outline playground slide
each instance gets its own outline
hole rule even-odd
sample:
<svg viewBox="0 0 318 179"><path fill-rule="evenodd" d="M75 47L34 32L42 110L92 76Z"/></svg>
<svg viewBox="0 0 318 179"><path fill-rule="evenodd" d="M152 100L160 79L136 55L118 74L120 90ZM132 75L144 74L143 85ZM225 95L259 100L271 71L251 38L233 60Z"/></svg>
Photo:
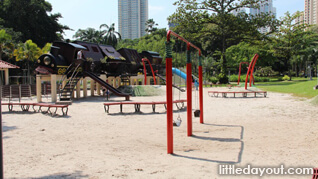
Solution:
<svg viewBox="0 0 318 179"><path fill-rule="evenodd" d="M176 74L177 75L186 80L187 75L183 72L180 70L176 68L172 68L172 73ZM193 76L192 74L192 79L194 79L194 83L196 87L197 89L199 85L199 84L197 80L193 77Z"/></svg>
<svg viewBox="0 0 318 179"><path fill-rule="evenodd" d="M85 71L86 72L82 72L85 73L83 74L88 76L98 83L113 93L118 96L125 97L127 101L128 99L129 101L129 94L123 93L112 86L100 78L96 75L94 73Z"/></svg>

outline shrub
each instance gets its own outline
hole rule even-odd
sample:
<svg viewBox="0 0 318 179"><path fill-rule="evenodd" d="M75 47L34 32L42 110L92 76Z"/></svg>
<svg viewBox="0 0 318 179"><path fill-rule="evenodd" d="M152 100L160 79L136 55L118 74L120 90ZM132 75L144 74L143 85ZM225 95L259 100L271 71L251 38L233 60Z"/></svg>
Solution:
<svg viewBox="0 0 318 179"><path fill-rule="evenodd" d="M237 82L238 80L238 75L232 75L229 77L229 81L232 82Z"/></svg>
<svg viewBox="0 0 318 179"><path fill-rule="evenodd" d="M270 78L268 77L262 77L254 76L254 82L269 82L270 80ZM245 78L244 81L245 83ZM242 80L241 79L241 81L242 81Z"/></svg>
<svg viewBox="0 0 318 179"><path fill-rule="evenodd" d="M220 73L218 76L219 83L223 84L227 84L229 81L228 77L226 77L228 76L223 73Z"/></svg>
<svg viewBox="0 0 318 179"><path fill-rule="evenodd" d="M278 72L273 71L271 66L267 66L265 67L260 67L256 70L254 74L256 75L254 76L272 76L276 74Z"/></svg>
<svg viewBox="0 0 318 179"><path fill-rule="evenodd" d="M286 81L290 80L290 77L288 75L284 75L284 77L282 78L285 82Z"/></svg>
<svg viewBox="0 0 318 179"><path fill-rule="evenodd" d="M209 82L210 81L214 84L215 84L219 81L218 80L217 78L212 76L212 77L209 78Z"/></svg>

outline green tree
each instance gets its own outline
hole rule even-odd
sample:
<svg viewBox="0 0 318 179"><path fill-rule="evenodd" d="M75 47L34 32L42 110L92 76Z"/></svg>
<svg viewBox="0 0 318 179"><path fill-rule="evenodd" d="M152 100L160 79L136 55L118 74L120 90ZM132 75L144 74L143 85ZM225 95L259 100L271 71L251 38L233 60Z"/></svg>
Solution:
<svg viewBox="0 0 318 179"><path fill-rule="evenodd" d="M0 60L2 60L2 54L7 54L12 53L13 48L13 44L11 42L12 37L8 34L6 32L4 29L1 29L0 32Z"/></svg>
<svg viewBox="0 0 318 179"><path fill-rule="evenodd" d="M93 28L88 28L84 30L80 29L77 31L73 37L77 39L77 40L95 43L99 43L104 44L111 45L115 47L116 47L118 43L121 38L121 35L116 31L115 30L115 25L113 22L111 26L109 26L106 24L104 24L100 25L99 31Z"/></svg>
<svg viewBox="0 0 318 179"><path fill-rule="evenodd" d="M77 39L77 40L89 42L95 43L99 43L102 39L102 33L99 31L93 28L88 28L86 29L79 29L75 34L73 37Z"/></svg>
<svg viewBox="0 0 318 179"><path fill-rule="evenodd" d="M305 48L309 46L313 41L317 41L317 34L315 34L311 31L307 30L308 26L307 24L301 23L298 24L294 23L295 19L301 15L300 12L298 12L292 15L288 12L286 12L284 17L282 17L281 21L282 23L280 27L278 32L277 32L272 40L272 51L275 56L284 64L285 69L281 69L281 71L286 70L289 72L289 76L291 77L292 63L297 56L305 53Z"/></svg>
<svg viewBox="0 0 318 179"><path fill-rule="evenodd" d="M270 51L270 42L268 41L258 41L258 43L253 43L253 44L246 42L242 42L236 45L234 45L230 47L226 50L226 57L228 60L228 67L236 69L238 69L240 61L241 62L251 62L251 60L256 53L260 55L259 59L257 62L257 67L275 66L275 64L277 60Z"/></svg>
<svg viewBox="0 0 318 179"><path fill-rule="evenodd" d="M114 47L116 47L118 43L118 42L121 38L121 34L119 32L115 31L115 25L113 22L110 27L106 24L102 24L100 27L100 31L102 35L102 43L106 44L111 45ZM102 30L103 27L107 28L105 29L107 30Z"/></svg>
<svg viewBox="0 0 318 179"><path fill-rule="evenodd" d="M150 34L158 29L156 26L158 26L158 22L157 24L153 19L148 19L145 24L146 26L146 27L145 31L149 34Z"/></svg>
<svg viewBox="0 0 318 179"><path fill-rule="evenodd" d="M0 25L7 28L12 28L16 32L21 32L21 37L20 41L25 41L31 39L40 46L44 46L48 42L52 42L59 39L60 35L58 34L63 34L64 30L68 30L69 27L59 24L58 20L62 17L60 13L55 14L51 13L52 7L50 3L44 0L2 0L0 3L0 19L2 19Z"/></svg>
<svg viewBox="0 0 318 179"><path fill-rule="evenodd" d="M253 6L258 8L258 3L264 1L254 0L246 0L242 1L228 0L180 0L174 3L178 6L176 13L169 17L169 21L179 24L174 30L180 33L192 42L193 42L204 49L206 54L212 54L221 60L221 72L226 79L227 61L225 54L226 49L231 46L247 40L252 41L258 39L264 39L268 34L263 35L257 31L261 27L266 27L270 26L272 31L275 31L275 26L278 22L274 20L272 15L268 14L262 14L254 16L244 13L240 13L236 16L231 12L244 8Z"/></svg>
<svg viewBox="0 0 318 179"><path fill-rule="evenodd" d="M24 61L26 64L28 71L28 75L29 83L31 83L30 68L30 63L32 63L31 67L33 68L34 67L34 63L39 57L42 53L42 50L36 45L38 44L33 43L32 40L28 40L24 43L18 44L18 48L14 50L14 56L16 57L16 61Z"/></svg>

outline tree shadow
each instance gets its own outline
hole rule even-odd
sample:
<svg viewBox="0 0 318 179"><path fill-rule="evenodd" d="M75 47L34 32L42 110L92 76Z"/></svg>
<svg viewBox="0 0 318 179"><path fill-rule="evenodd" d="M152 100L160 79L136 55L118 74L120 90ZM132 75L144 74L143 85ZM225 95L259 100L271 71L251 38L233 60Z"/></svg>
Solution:
<svg viewBox="0 0 318 179"><path fill-rule="evenodd" d="M241 144L240 149L237 156L237 160L233 161L229 161L223 160L225 161L219 160L217 160L202 158L190 156L177 154L172 154L173 156L178 157L194 160L204 161L209 162L223 164L237 164L241 163L244 149L244 142L242 141L244 136L244 127L239 125L228 125L210 124L205 124L203 125L208 125L222 127L241 128L240 137L241 138L223 138L209 137L193 135L192 137L201 140L205 140L222 142L231 143L235 143L239 142Z"/></svg>
<svg viewBox="0 0 318 179"><path fill-rule="evenodd" d="M9 126L5 125L5 122L3 122L2 129L2 133L14 130L19 129L15 126ZM2 139L8 139L11 137L7 136L2 136Z"/></svg>
<svg viewBox="0 0 318 179"><path fill-rule="evenodd" d="M16 130L18 128L15 126L2 126L2 130L3 132L7 132L12 130Z"/></svg>
<svg viewBox="0 0 318 179"><path fill-rule="evenodd" d="M45 176L39 177L30 177L33 179L56 179L60 178L67 179L72 179L77 178L75 179L85 178L89 178L89 176L87 175L82 174L82 171L76 171L73 173L61 173L53 174ZM28 179L30 178L29 176ZM27 179L26 177L25 179Z"/></svg>

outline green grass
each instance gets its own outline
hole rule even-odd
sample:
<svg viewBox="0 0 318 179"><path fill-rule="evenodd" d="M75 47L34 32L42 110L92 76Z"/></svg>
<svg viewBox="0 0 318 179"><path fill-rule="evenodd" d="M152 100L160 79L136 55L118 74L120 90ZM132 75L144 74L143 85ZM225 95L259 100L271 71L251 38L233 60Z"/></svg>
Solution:
<svg viewBox="0 0 318 179"><path fill-rule="evenodd" d="M256 83L256 85L259 89L269 91L283 93L290 93L294 95L295 96L301 97L312 98L318 95L318 90L313 90L313 87L317 85L317 79L315 78L311 81L305 78L293 78L292 81L280 81L262 82Z"/></svg>

